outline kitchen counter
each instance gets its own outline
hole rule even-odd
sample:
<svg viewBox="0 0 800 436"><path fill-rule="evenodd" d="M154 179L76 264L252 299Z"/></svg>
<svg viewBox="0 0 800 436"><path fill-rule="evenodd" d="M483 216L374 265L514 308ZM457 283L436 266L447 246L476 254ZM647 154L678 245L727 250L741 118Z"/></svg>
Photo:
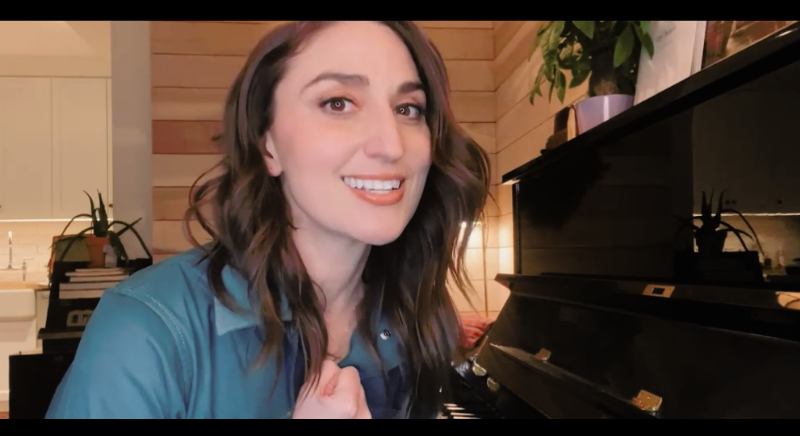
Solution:
<svg viewBox="0 0 800 436"><path fill-rule="evenodd" d="M49 285L45 283L25 282L0 282L0 291L9 290L31 289L32 290L49 290Z"/></svg>

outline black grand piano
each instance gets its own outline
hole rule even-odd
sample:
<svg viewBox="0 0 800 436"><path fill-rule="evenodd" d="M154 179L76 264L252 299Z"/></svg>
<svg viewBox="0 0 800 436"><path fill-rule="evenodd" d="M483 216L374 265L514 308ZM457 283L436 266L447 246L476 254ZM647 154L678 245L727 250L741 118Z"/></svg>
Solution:
<svg viewBox="0 0 800 436"><path fill-rule="evenodd" d="M800 281L782 250L799 245L800 187L800 28L795 24L668 89L620 115L502 176L513 189L515 273L495 277L512 292L496 321L465 360L454 365L453 392L443 415L448 419L664 418L800 418L800 310ZM692 230L681 232L682 222L700 212L701 191L727 189L723 207L740 211L761 235L765 251L748 241L747 251L702 254L695 252ZM741 218L731 211L722 218L741 227ZM734 248L740 242L731 234Z"/></svg>

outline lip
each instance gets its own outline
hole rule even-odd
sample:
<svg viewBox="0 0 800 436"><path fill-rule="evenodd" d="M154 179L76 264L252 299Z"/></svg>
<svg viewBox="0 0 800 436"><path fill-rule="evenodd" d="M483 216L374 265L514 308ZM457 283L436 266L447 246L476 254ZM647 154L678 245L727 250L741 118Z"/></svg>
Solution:
<svg viewBox="0 0 800 436"><path fill-rule="evenodd" d="M342 181L349 190L358 198L370 204L377 206L390 206L399 203L404 196L406 181L404 177L399 175L350 175L343 176ZM372 194L362 189L353 188L346 184L343 179L344 177L348 177L360 179L373 180L402 180L399 188L387 194Z"/></svg>
<svg viewBox="0 0 800 436"><path fill-rule="evenodd" d="M400 174L391 174L373 175L353 174L345 175L341 178L347 177L359 179L372 180L401 180L401 182L405 180L404 176Z"/></svg>

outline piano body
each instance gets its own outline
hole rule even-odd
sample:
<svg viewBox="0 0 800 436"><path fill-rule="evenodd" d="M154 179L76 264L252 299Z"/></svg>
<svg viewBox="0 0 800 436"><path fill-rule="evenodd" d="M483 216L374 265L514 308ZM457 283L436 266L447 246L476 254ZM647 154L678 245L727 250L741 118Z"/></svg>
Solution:
<svg viewBox="0 0 800 436"><path fill-rule="evenodd" d="M800 110L766 102L765 95L779 91L795 105L800 94L800 32L796 25L700 72L618 116L502 176L513 192L514 274L499 274L495 279L510 290L510 296L494 324L464 361L454 364L454 393L443 415L451 419L559 419L800 418L800 310L800 281L789 276L769 277L743 255L727 254L727 267L705 264L695 251L692 231L679 233L680 220L698 213L700 192L716 182L718 194L727 182L714 164L732 166L760 158L752 151L761 150L775 162L789 160L800 166L797 127ZM774 176L772 172L739 174L752 190L729 186L730 200L757 222L765 208L779 208L784 215L800 214L800 203L793 198L775 206L754 203L773 194L758 184ZM702 138L723 138L735 135L751 146L715 144ZM748 126L734 120L735 113L758 114ZM722 157L714 146L734 149Z"/></svg>

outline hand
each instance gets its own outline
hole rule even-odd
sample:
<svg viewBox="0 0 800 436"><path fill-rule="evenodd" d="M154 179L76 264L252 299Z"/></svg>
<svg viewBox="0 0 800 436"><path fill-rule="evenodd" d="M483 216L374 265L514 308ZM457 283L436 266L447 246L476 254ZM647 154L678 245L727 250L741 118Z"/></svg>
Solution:
<svg viewBox="0 0 800 436"><path fill-rule="evenodd" d="M323 364L320 377L317 384L306 383L301 389L299 398L293 412L292 419L372 419L371 414L367 406L364 392L358 372L355 368L351 367L340 369L336 363L326 359Z"/></svg>

